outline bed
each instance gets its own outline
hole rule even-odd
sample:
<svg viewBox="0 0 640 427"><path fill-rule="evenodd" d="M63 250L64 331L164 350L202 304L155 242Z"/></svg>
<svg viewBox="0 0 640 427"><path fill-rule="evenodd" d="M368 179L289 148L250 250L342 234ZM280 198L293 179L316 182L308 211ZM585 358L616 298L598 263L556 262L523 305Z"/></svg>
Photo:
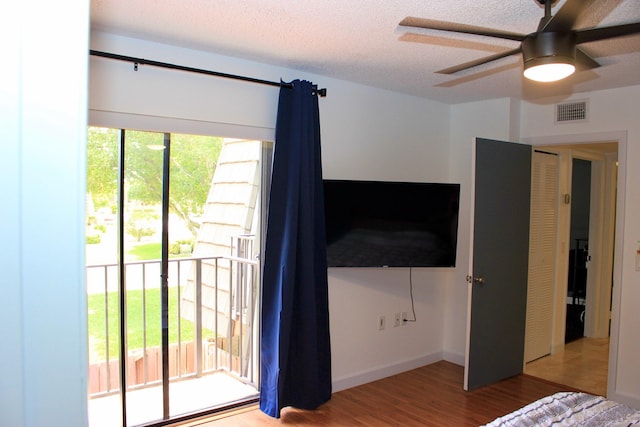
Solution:
<svg viewBox="0 0 640 427"><path fill-rule="evenodd" d="M509 414L498 418L485 426L488 427L528 427L557 426L606 427L640 426L640 411L600 396L577 392L560 392L550 396L544 397Z"/></svg>

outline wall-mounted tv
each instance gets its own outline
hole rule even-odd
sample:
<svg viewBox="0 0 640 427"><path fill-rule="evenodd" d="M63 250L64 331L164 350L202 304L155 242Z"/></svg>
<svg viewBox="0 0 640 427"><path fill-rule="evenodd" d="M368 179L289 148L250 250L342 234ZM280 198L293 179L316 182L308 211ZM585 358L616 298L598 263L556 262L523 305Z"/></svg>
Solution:
<svg viewBox="0 0 640 427"><path fill-rule="evenodd" d="M460 184L332 180L324 180L324 193L327 255L328 267L455 267L457 236Z"/></svg>

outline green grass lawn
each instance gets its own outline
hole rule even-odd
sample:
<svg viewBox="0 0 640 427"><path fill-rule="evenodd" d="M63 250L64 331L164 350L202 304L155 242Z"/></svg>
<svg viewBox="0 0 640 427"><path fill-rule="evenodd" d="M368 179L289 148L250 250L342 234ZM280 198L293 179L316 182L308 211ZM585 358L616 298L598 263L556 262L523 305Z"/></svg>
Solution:
<svg viewBox="0 0 640 427"><path fill-rule="evenodd" d="M140 243L142 244L137 244L127 251L128 255L136 260L155 260L161 258L161 243ZM169 258L179 258L190 257L192 254L177 254L169 253Z"/></svg>
<svg viewBox="0 0 640 427"><path fill-rule="evenodd" d="M127 347L129 351L133 350L160 346L162 333L161 326L161 318L160 289L147 289L144 295L142 290L127 290L126 310L127 328ZM107 296L105 305L105 294L88 294L88 325L91 362L106 360L107 354L107 333L109 338L109 359L119 357L119 336L118 315L119 311L118 296L117 292L109 292ZM169 290L169 343L178 343L178 289L172 286ZM132 258L136 260L152 260L161 258L161 243L144 243L133 246L127 253ZM194 334L194 323L181 318L180 327L180 342L188 342L193 340ZM170 258L187 257L191 254L176 255L170 254ZM211 331L203 330L203 337L207 333L211 334ZM106 325L108 317L108 332Z"/></svg>
<svg viewBox="0 0 640 427"><path fill-rule="evenodd" d="M129 351L143 348L145 337L147 348L160 346L162 333L161 329L160 302L160 289L147 289L144 296L144 312L143 308L143 290L127 290L126 313L127 327L127 346ZM91 362L106 360L106 343L107 329L105 325L105 294L90 294L88 298L88 325ZM108 318L109 358L113 359L119 356L118 296L116 292L107 293L108 300ZM177 288L169 288L169 343L178 343L178 295ZM180 342L192 341L194 336L194 323L181 318ZM203 329L203 336L212 333ZM144 333L146 329L146 337Z"/></svg>
<svg viewBox="0 0 640 427"><path fill-rule="evenodd" d="M137 260L152 260L161 258L161 243L143 243L141 244L137 244L127 251L127 254L132 256Z"/></svg>

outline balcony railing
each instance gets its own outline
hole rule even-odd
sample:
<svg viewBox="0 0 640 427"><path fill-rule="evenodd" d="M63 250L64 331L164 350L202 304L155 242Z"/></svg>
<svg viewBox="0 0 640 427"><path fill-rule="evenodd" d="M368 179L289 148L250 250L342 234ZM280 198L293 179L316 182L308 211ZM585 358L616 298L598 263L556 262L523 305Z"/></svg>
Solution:
<svg viewBox="0 0 640 427"><path fill-rule="evenodd" d="M169 350L169 375L171 381L199 377L209 373L223 371L252 386L257 383L255 360L257 336L254 328L257 302L258 261L247 258L251 255L252 236L242 236L236 239L233 256L169 258L168 284L171 297L169 311L170 327L176 331L171 336ZM158 311L157 301L160 285L160 260L124 262L124 284L127 305L134 305L141 310L140 316L125 316L128 340L133 341L131 336L138 336L137 344L128 343L126 367L127 391L159 384L162 379L162 351L158 343L150 342L149 331L154 328L160 330L161 324L149 324L149 318L160 319L159 313L151 313L152 306ZM98 337L90 336L89 393L92 398L120 392L119 330L118 320L110 318L118 315L118 264L102 264L86 266L88 293L102 299L101 313L88 313L99 324L104 324L104 332ZM135 304L130 297L134 292L136 296Z"/></svg>

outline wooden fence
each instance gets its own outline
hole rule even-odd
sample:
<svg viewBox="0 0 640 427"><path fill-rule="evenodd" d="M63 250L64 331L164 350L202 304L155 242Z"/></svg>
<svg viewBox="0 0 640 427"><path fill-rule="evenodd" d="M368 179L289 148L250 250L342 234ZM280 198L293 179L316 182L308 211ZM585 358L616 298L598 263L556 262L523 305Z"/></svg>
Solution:
<svg viewBox="0 0 640 427"><path fill-rule="evenodd" d="M160 347L146 349L146 361L141 350L130 351L127 360L127 386L132 387L162 380L162 352ZM119 359L102 362L89 365L89 395L119 391ZM237 347L233 352L230 363L227 349L223 342L217 343L208 341L203 343L202 368L203 372L221 369L226 369L238 372L240 367L239 359L237 355ZM196 374L195 351L194 341L180 344L169 345L169 378L174 378Z"/></svg>

